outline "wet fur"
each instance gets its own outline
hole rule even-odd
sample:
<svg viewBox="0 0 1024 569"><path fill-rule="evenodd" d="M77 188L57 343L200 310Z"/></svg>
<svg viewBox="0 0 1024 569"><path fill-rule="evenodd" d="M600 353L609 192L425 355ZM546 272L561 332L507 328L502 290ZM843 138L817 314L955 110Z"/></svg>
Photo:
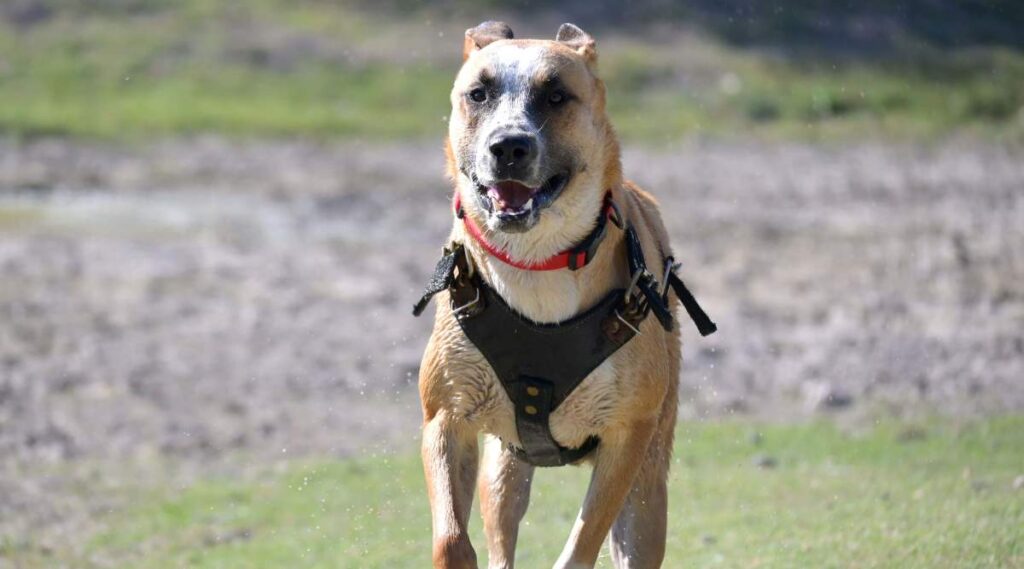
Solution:
<svg viewBox="0 0 1024 569"><path fill-rule="evenodd" d="M610 190L626 219L636 228L652 271L671 250L654 198L622 178L618 144L604 111L604 87L596 75L596 52L589 36L573 36L574 41L511 40L501 28L486 36L467 32L466 58L452 92L453 113L446 151L450 175L466 209L490 239L517 259L536 262L575 244L592 229L606 191ZM652 316L641 324L641 333L591 373L551 416L551 431L562 446L577 447L592 433L601 436L602 444L587 460L593 467L593 477L580 516L555 567L592 567L609 530L616 567L659 567L665 550L665 485L676 413L680 349L678 332L665 332ZM466 532L474 479L480 491L491 568L512 567L519 522L528 502L533 468L510 456L499 440L518 444L512 404L490 366L461 331L445 293L436 298L435 324L420 370L420 388L424 417L423 458L433 516L435 568L476 567L476 555ZM542 55L533 72L557 63L576 89L588 89L572 115L549 127L550 145L572 152L575 160L586 165L526 233L508 233L495 230L475 198L476 186L461 166L471 158L481 124L467 114L463 92L481 68L515 56L515 49ZM531 272L513 268L486 254L456 220L450 238L465 245L483 278L515 309L536 322L558 322L592 306L610 290L628 285L623 233L612 227L593 262L578 271ZM477 433L485 433L485 452L477 473Z"/></svg>

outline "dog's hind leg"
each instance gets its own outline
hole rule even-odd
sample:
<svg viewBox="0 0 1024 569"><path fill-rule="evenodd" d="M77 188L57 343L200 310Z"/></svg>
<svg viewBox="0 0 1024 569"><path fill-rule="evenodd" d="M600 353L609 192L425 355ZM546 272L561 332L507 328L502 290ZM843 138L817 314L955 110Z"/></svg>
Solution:
<svg viewBox="0 0 1024 569"><path fill-rule="evenodd" d="M485 442L481 471L478 482L482 514L488 549L488 569L513 569L515 550L520 523L528 507L534 467L514 456L497 437L489 436Z"/></svg>
<svg viewBox="0 0 1024 569"><path fill-rule="evenodd" d="M432 514L433 530L433 564L436 569L477 569L476 554L470 542L467 528L473 497L473 488L477 470L477 449L476 434L458 424L443 411L427 418L423 430L422 456Z"/></svg>
<svg viewBox="0 0 1024 569"><path fill-rule="evenodd" d="M644 418L619 428L613 433L602 433L602 441L595 454L592 478L583 504L569 538L554 568L562 569L593 568L604 540L631 490L657 426L657 418Z"/></svg>
<svg viewBox="0 0 1024 569"><path fill-rule="evenodd" d="M677 416L678 384L671 382L662 404L656 430L647 449L645 458L624 505L612 527L610 545L614 566L618 569L656 569L662 566L665 551L667 516L667 481L672 451ZM672 364L668 372L678 377L678 364Z"/></svg>
<svg viewBox="0 0 1024 569"><path fill-rule="evenodd" d="M672 429L670 425L667 431L659 430L652 441L643 465L634 482L631 490L612 528L610 547L614 565L618 569L656 569L661 567L665 551L667 516L667 475L672 443Z"/></svg>

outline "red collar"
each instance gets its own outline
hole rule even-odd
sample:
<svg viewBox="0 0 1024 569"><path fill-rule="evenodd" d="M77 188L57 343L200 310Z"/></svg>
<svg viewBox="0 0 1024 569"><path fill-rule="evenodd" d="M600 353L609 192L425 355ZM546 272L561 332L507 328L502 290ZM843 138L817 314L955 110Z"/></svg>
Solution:
<svg viewBox="0 0 1024 569"><path fill-rule="evenodd" d="M597 250L606 233L607 220L612 219L613 223L622 227L615 204L612 199L610 190L605 196L604 204L596 226L578 245L538 262L528 263L511 258L509 254L487 240L482 230L462 209L460 194L456 188L453 203L453 209L456 217L462 219L467 232L492 256L509 265L523 270L538 271L547 271L567 268L574 270L581 268L593 260Z"/></svg>

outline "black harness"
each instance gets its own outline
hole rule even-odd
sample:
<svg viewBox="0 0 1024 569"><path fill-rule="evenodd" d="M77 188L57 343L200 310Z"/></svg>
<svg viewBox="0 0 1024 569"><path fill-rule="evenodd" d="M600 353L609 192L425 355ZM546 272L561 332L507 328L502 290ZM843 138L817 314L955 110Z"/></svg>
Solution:
<svg viewBox="0 0 1024 569"><path fill-rule="evenodd" d="M422 297L414 307L413 314L419 316L435 294L449 290L453 314L467 337L481 352L491 366L513 404L521 447L508 446L519 458L536 466L559 466L579 461L599 445L599 437L591 436L578 448L571 449L560 446L551 435L549 420L551 414L591 372L638 333L641 323L651 311L666 331L673 328L673 318L669 308L669 287L676 294L704 337L717 329L676 273L677 266L671 256L665 259L664 285L660 286L647 267L636 231L615 216L612 221L624 230L631 281L630 289L614 289L593 307L565 321L553 324L538 324L515 312L472 268L471 261L462 244L456 243L446 248ZM603 213L594 230L583 242L591 258L605 234L605 217Z"/></svg>

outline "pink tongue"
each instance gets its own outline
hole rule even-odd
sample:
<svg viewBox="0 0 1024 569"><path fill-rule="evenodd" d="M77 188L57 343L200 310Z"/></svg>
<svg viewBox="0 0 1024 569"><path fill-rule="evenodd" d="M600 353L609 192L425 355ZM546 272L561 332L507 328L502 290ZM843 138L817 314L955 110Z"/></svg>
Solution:
<svg viewBox="0 0 1024 569"><path fill-rule="evenodd" d="M487 192L489 196L495 199L498 208L505 210L517 210L522 208L535 194L535 190L517 182L509 181L501 182L494 186L489 187Z"/></svg>

